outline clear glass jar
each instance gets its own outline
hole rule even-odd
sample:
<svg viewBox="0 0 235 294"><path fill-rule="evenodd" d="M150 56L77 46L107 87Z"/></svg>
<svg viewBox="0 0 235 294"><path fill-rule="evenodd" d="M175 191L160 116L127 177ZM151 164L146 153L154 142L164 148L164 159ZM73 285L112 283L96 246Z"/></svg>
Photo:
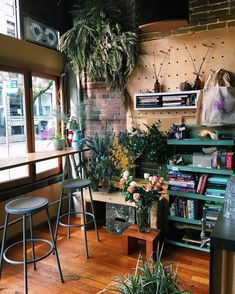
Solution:
<svg viewBox="0 0 235 294"><path fill-rule="evenodd" d="M137 221L138 231L142 233L149 233L151 231L150 224L150 213L151 207L147 206L141 206L141 208L139 207L137 207L136 211L136 215Z"/></svg>
<svg viewBox="0 0 235 294"><path fill-rule="evenodd" d="M227 182L227 184L225 194L224 211L224 216L225 218L235 220L235 176L232 176Z"/></svg>

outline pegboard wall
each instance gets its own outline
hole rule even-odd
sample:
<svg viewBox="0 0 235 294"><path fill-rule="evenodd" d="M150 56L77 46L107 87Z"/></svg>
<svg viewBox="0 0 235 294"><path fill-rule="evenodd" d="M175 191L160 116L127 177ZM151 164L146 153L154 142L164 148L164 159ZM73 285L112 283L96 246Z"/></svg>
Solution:
<svg viewBox="0 0 235 294"><path fill-rule="evenodd" d="M174 92L179 91L179 83L187 81L193 86L196 75L195 72L198 72L204 58L205 58L200 74L200 78L203 84L209 75L220 68L225 69L231 73L231 83L234 87L235 65L235 27L222 29L178 36L172 36L161 39L141 43L144 53L140 56L137 68L133 74L127 88L132 98L132 104L127 114L127 126L130 130L133 124L142 128L143 123L150 125L160 119L162 122L162 127L165 131L174 123L178 123L195 124L196 110L163 110L160 108L156 110L142 110L134 111L133 102L135 93L146 92L153 92L156 75L160 84L162 92Z"/></svg>

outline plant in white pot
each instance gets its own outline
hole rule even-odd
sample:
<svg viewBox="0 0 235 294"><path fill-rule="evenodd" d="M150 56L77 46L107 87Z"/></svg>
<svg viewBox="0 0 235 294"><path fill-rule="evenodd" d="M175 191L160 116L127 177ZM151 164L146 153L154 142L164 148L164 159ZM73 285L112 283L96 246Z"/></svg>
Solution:
<svg viewBox="0 0 235 294"><path fill-rule="evenodd" d="M63 150L63 149L65 145L65 140L66 139L62 138L62 136L61 132L57 131L56 131L53 136L52 138L55 151L56 150Z"/></svg>

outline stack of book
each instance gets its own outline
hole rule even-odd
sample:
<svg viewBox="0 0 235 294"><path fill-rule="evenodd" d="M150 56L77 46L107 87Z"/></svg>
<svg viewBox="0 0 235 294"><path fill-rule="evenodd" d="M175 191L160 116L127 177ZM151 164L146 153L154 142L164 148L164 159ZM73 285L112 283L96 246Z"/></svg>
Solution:
<svg viewBox="0 0 235 294"><path fill-rule="evenodd" d="M222 205L221 204L213 203L205 203L205 205L207 208L206 220L215 222L217 219L220 212L222 208Z"/></svg>
<svg viewBox="0 0 235 294"><path fill-rule="evenodd" d="M206 196L211 196L220 198L224 198L225 195L226 185L229 178L230 177L220 176L209 176L207 180L207 184L205 192Z"/></svg>
<svg viewBox="0 0 235 294"><path fill-rule="evenodd" d="M195 180L193 175L188 173L184 173L175 171L170 171L168 174L168 180L170 187L170 189L176 191L192 193L196 193L195 186Z"/></svg>
<svg viewBox="0 0 235 294"><path fill-rule="evenodd" d="M162 98L158 96L154 95L153 96L149 95L150 96L139 96L137 99L138 108L139 107L147 107L145 108L152 107L161 107L162 105Z"/></svg>
<svg viewBox="0 0 235 294"><path fill-rule="evenodd" d="M211 167L215 169L220 169L233 170L235 167L235 156L234 152L224 152L216 151L212 153Z"/></svg>
<svg viewBox="0 0 235 294"><path fill-rule="evenodd" d="M162 103L163 107L165 106L169 107L174 106L182 106L186 105L187 100L188 96L186 95L182 95L178 96L180 95L175 96L169 95L171 96L164 96L166 95L162 96Z"/></svg>

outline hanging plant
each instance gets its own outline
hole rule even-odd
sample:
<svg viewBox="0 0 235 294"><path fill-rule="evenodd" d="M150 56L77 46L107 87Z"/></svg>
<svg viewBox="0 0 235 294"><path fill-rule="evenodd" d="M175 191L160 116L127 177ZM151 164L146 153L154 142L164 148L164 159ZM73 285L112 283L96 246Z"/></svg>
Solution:
<svg viewBox="0 0 235 294"><path fill-rule="evenodd" d="M72 28L61 37L60 50L66 54L75 73L80 75L85 70L93 80L98 80L103 79L108 87L114 90L125 90L130 75L134 69L136 64L138 52L138 44L137 33L130 31L124 31L122 27L117 21L112 19L110 15L120 13L117 9L115 10L107 5L104 6L104 1L89 1L88 4L78 11Z"/></svg>

